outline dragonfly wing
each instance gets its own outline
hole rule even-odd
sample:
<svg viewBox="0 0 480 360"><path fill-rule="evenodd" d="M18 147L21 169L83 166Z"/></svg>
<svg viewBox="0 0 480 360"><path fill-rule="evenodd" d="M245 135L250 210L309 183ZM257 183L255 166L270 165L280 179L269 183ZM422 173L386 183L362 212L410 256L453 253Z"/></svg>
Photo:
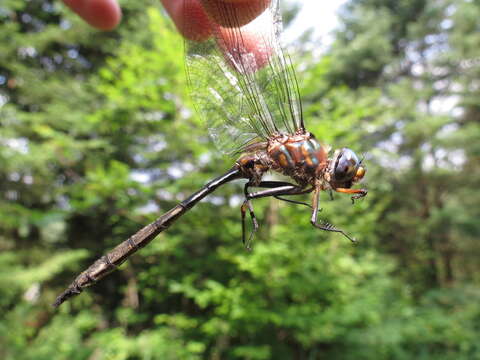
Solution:
<svg viewBox="0 0 480 360"><path fill-rule="evenodd" d="M212 31L209 39L201 42L186 39L186 60L190 91L197 110L205 120L212 138L220 151L230 154L240 152L253 142L267 140L271 135L279 133L293 133L304 129L298 86L290 59L279 43L282 26L278 0L245 0L241 2L234 2L222 0L199 0L208 15ZM243 8L236 9L239 3Z"/></svg>

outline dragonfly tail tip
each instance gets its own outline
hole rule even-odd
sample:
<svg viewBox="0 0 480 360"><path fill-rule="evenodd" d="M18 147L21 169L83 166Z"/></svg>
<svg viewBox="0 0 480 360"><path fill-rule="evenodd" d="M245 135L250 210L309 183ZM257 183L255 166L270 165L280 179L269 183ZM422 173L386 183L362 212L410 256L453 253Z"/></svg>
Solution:
<svg viewBox="0 0 480 360"><path fill-rule="evenodd" d="M75 285L69 287L57 297L55 301L52 305L53 307L57 308L63 303L72 297L76 296L82 292L82 290L79 286L75 284Z"/></svg>

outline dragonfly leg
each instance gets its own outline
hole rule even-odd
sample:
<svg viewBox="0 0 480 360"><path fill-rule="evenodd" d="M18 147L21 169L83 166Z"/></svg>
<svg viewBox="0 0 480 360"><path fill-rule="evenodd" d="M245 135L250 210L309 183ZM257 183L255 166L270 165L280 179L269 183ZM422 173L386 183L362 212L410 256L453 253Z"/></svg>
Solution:
<svg viewBox="0 0 480 360"><path fill-rule="evenodd" d="M366 196L368 192L367 191L366 189L358 189L340 188L336 188L335 191L338 192L343 193L352 194L351 201L352 199L352 204L353 204L355 200L359 199Z"/></svg>
<svg viewBox="0 0 480 360"><path fill-rule="evenodd" d="M242 242L246 248L247 250L251 250L251 247L250 247L253 237L255 233L258 229L259 225L254 213L253 206L250 200L246 199L242 205L241 207L242 229ZM246 241L245 233L246 234L245 218L246 210L248 209L252 222L253 226L253 228L249 236L248 241Z"/></svg>
<svg viewBox="0 0 480 360"><path fill-rule="evenodd" d="M312 203L312 209L311 224L315 227L321 230L332 232L336 232L341 234L352 242L356 243L356 239L350 236L342 230L338 228L332 224L328 223L329 222L318 223L318 215L319 209L318 209L320 189L316 188L314 192Z"/></svg>
<svg viewBox="0 0 480 360"><path fill-rule="evenodd" d="M278 195L276 195L273 197L279 200L295 204L300 205L302 205L311 208L311 205L305 202L293 200L282 197ZM301 195L299 194L287 194L290 195Z"/></svg>
<svg viewBox="0 0 480 360"><path fill-rule="evenodd" d="M275 181L261 181L258 185L254 185L251 183L247 183L244 190L245 195L247 199L253 199L272 196L276 197L292 195L299 195L308 193L312 192L313 188L305 188L298 185L292 184L287 182ZM266 188L267 190L258 191L258 192L249 193L247 189L251 187ZM287 201L291 201L291 200L280 198L280 200Z"/></svg>
<svg viewBox="0 0 480 360"><path fill-rule="evenodd" d="M312 188L305 189L305 188L290 183L277 181L265 181L258 184L257 186L250 182L246 183L244 188L245 200L241 207L242 229L242 240L247 249L250 250L250 245L255 233L258 229L258 222L255 216L251 200L253 199L272 196L280 200L303 205L310 206L309 204L288 199L281 198L281 196L294 195L301 195L312 191ZM253 229L249 236L248 241L246 241L246 236L245 216L248 209L253 225ZM251 187L267 188L265 190L251 193L247 190Z"/></svg>
<svg viewBox="0 0 480 360"><path fill-rule="evenodd" d="M330 189L329 191L328 189L329 196L331 201L335 200L334 199L333 191Z"/></svg>

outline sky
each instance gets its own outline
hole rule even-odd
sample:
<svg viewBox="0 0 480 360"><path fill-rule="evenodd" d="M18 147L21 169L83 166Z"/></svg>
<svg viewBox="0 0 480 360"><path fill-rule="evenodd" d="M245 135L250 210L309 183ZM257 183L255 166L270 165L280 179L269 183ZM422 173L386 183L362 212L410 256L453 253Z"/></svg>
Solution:
<svg viewBox="0 0 480 360"><path fill-rule="evenodd" d="M293 22L291 26L286 30L284 35L287 42L293 41L300 36L302 33L310 28L314 28L314 38L320 38L328 43L328 35L338 24L336 13L342 4L346 3L346 0L331 0L327 1L311 0L290 0L291 2L301 4L302 6L299 14Z"/></svg>

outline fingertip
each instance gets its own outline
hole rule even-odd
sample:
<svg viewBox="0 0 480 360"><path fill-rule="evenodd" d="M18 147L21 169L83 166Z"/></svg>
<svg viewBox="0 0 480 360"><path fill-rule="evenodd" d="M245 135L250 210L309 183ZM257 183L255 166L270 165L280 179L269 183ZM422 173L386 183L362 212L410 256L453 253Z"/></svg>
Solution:
<svg viewBox="0 0 480 360"><path fill-rule="evenodd" d="M270 6L271 0L202 0L202 4L210 18L216 23L222 26L231 27L239 27L248 24L260 15Z"/></svg>
<svg viewBox="0 0 480 360"><path fill-rule="evenodd" d="M120 22L122 16L121 9L116 0L63 0L66 5L68 6L81 17L90 25L100 30L107 31L114 29Z"/></svg>
<svg viewBox="0 0 480 360"><path fill-rule="evenodd" d="M197 41L203 41L209 38L212 32L212 25L199 0L161 0L164 7L172 19L181 35L190 40Z"/></svg>
<svg viewBox="0 0 480 360"><path fill-rule="evenodd" d="M116 0L86 0L86 11L84 19L91 25L96 28L100 30L108 31L114 29L119 23L122 16L121 9Z"/></svg>
<svg viewBox="0 0 480 360"><path fill-rule="evenodd" d="M173 16L173 14L177 11L175 5L177 4L178 0L174 1L170 0L160 0L163 6L171 17Z"/></svg>

